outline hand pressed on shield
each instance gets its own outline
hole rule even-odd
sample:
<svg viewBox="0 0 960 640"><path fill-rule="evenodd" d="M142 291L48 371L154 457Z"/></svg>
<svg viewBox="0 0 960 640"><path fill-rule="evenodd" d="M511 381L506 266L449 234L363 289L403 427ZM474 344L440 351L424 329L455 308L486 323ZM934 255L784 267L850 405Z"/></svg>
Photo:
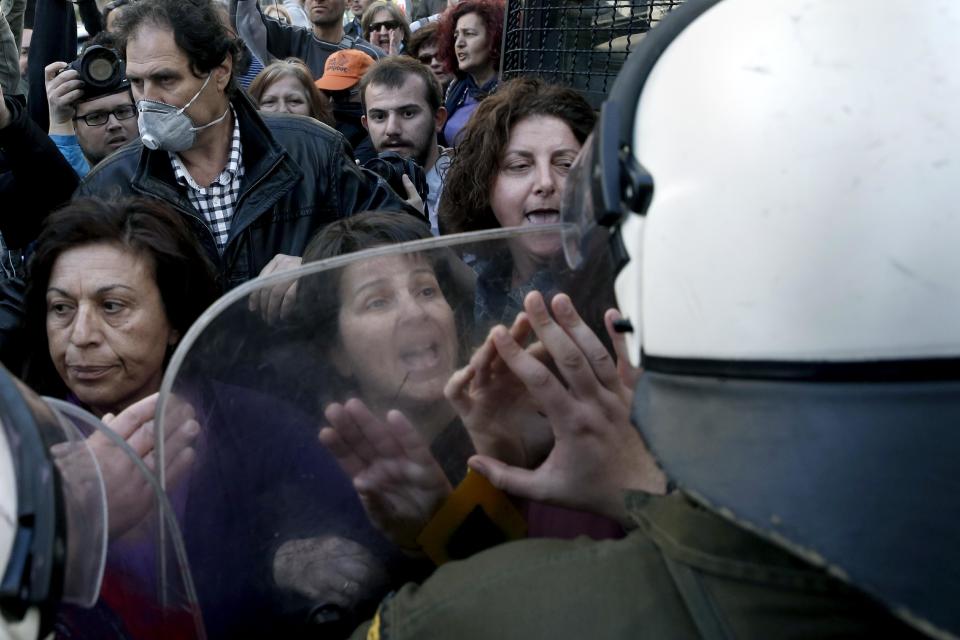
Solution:
<svg viewBox="0 0 960 640"><path fill-rule="evenodd" d="M469 434L478 454L491 457L510 465L531 469L541 463L549 452L553 441L553 433L540 405L498 355L491 332L471 358L467 366L454 373L445 387L445 395L457 412ZM511 338L519 344L526 342L531 330L527 315L520 312L510 330Z"/></svg>
<svg viewBox="0 0 960 640"><path fill-rule="evenodd" d="M102 433L98 432L88 437L88 444L98 461L106 488L110 519L110 538L120 536L132 529L155 507L152 489L127 455ZM153 394L127 407L115 416L107 414L102 417L103 423L120 436L141 459L150 471L156 471L155 448L155 427L153 419L158 395ZM167 430L165 442L166 473L167 487L177 486L197 457L192 445L201 430L188 405L184 405L168 417L167 423L175 427Z"/></svg>
<svg viewBox="0 0 960 640"><path fill-rule="evenodd" d="M630 420L632 390L624 384L612 358L595 334L582 320L565 294L555 295L551 306L556 319L552 318L540 292L533 292L525 298L524 307L533 330L557 367L560 378L512 337L505 327L496 327L491 334L499 355L545 412L553 430L555 443L545 461L535 471L513 467L486 456L474 456L469 462L471 468L487 477L495 486L514 495L577 509L589 510L625 522L623 491L630 489L662 494L666 488L666 481ZM615 315L607 313L608 331Z"/></svg>
<svg viewBox="0 0 960 640"><path fill-rule="evenodd" d="M280 282L269 287L262 288L251 294L248 300L248 310L255 312L259 312L264 321L272 325L289 317L293 311L296 300L297 280ZM278 254L260 271L259 277L294 269L302 265L302 257Z"/></svg>
<svg viewBox="0 0 960 640"><path fill-rule="evenodd" d="M303 595L318 606L333 606L349 611L359 602L366 599L383 588L388 578L380 560L367 548L352 540L338 536L325 536L314 538L289 540L280 545L273 559L273 578L278 587Z"/></svg>
<svg viewBox="0 0 960 640"><path fill-rule="evenodd" d="M334 402L326 408L325 415L331 426L320 430L320 441L333 453L342 469L352 480L371 522L403 550L414 551L418 549L417 536L453 490L449 481L421 435L398 410L389 411L385 421L374 416L360 399L352 399L343 405Z"/></svg>

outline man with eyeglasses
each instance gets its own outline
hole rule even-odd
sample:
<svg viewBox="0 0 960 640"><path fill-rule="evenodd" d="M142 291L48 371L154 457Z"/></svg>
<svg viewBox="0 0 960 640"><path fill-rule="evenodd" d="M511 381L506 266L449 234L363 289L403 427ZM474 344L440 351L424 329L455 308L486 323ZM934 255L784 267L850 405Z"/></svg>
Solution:
<svg viewBox="0 0 960 640"><path fill-rule="evenodd" d="M67 64L63 62L53 62L45 68L45 78L50 117L49 135L80 177L84 177L93 166L118 149L139 136L136 107L133 101L129 83L125 80L112 92L105 94L85 90L76 70L66 69Z"/></svg>

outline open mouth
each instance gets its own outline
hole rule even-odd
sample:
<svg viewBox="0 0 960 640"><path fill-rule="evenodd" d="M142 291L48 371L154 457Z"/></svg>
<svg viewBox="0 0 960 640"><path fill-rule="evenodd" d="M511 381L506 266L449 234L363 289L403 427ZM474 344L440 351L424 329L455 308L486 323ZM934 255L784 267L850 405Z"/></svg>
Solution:
<svg viewBox="0 0 960 640"><path fill-rule="evenodd" d="M117 148L125 144L128 140L126 136L117 137L111 138L107 140L107 146L114 148Z"/></svg>
<svg viewBox="0 0 960 640"><path fill-rule="evenodd" d="M554 209L541 209L528 212L524 216L524 223L530 225L541 225L558 223L560 220L560 215L558 210Z"/></svg>
<svg viewBox="0 0 960 640"><path fill-rule="evenodd" d="M436 343L430 343L430 344L414 348L406 349L400 353L400 361L407 370L412 373L431 370L440 364L440 352Z"/></svg>

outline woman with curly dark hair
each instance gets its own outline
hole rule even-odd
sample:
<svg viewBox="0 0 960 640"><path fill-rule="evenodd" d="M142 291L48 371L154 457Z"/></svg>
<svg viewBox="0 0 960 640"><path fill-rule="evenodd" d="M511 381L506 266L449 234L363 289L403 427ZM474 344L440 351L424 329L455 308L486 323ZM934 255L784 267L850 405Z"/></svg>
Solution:
<svg viewBox="0 0 960 640"><path fill-rule="evenodd" d="M505 227L539 225L558 222L561 197L571 165L594 125L595 113L589 104L573 89L548 83L536 78L517 78L502 85L497 92L481 103L463 130L446 176L439 211L441 233L455 233ZM511 250L511 255L482 258L479 263L478 313L496 322L515 316L528 289L546 286L534 280L542 264L560 254L559 235L529 236Z"/></svg>
<svg viewBox="0 0 960 640"><path fill-rule="evenodd" d="M452 146L458 143L460 133L481 100L495 90L499 80L500 52L505 10L504 0L465 0L444 13L440 21L437 54L449 73L456 74L456 79L449 87L445 103L448 116L442 135L444 146Z"/></svg>

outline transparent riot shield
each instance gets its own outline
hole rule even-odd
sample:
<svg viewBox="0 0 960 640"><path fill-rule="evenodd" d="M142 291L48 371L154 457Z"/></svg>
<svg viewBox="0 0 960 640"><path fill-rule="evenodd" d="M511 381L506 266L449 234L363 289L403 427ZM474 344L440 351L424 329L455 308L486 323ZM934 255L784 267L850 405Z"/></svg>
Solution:
<svg viewBox="0 0 960 640"><path fill-rule="evenodd" d="M65 481L66 504L80 505L66 508L69 556L80 558L78 571L70 561L67 566L65 595L79 589L70 585L87 585L84 598L66 597L55 622L57 632L75 638L127 638L134 640L161 638L206 638L182 541L171 506L152 469L153 454L141 458L127 442L97 418L77 406L51 398L44 398L66 439L51 447L52 458ZM101 578L91 591L93 572L99 570Z"/></svg>
<svg viewBox="0 0 960 640"><path fill-rule="evenodd" d="M40 611L40 633L72 638L205 638L179 533L164 493L149 467L153 459L142 460L121 437L95 417L74 405L38 396L0 366L0 445L12 464L3 463L4 486L15 486L14 494L4 496L6 526L12 524L14 540L3 576L5 618L24 615L27 610Z"/></svg>
<svg viewBox="0 0 960 640"><path fill-rule="evenodd" d="M351 399L378 421L396 409L412 425L453 487L463 478L474 445L456 411L444 396L444 387L497 323L511 326L528 291L539 290L547 297L568 290L583 318L603 337L602 313L612 305L612 278L604 252L571 270L564 256L560 224L434 238L343 255L251 281L217 301L187 333L172 358L162 385L157 417L162 430L176 429L178 408L190 405L202 427L197 462L187 475L164 480L182 531L209 636L318 633L336 638L370 615L383 595L404 582L425 576L433 564L404 552L370 521L349 477L317 437L334 408ZM295 304L280 313L264 301L295 286ZM529 428L549 431L542 415L529 411Z"/></svg>

